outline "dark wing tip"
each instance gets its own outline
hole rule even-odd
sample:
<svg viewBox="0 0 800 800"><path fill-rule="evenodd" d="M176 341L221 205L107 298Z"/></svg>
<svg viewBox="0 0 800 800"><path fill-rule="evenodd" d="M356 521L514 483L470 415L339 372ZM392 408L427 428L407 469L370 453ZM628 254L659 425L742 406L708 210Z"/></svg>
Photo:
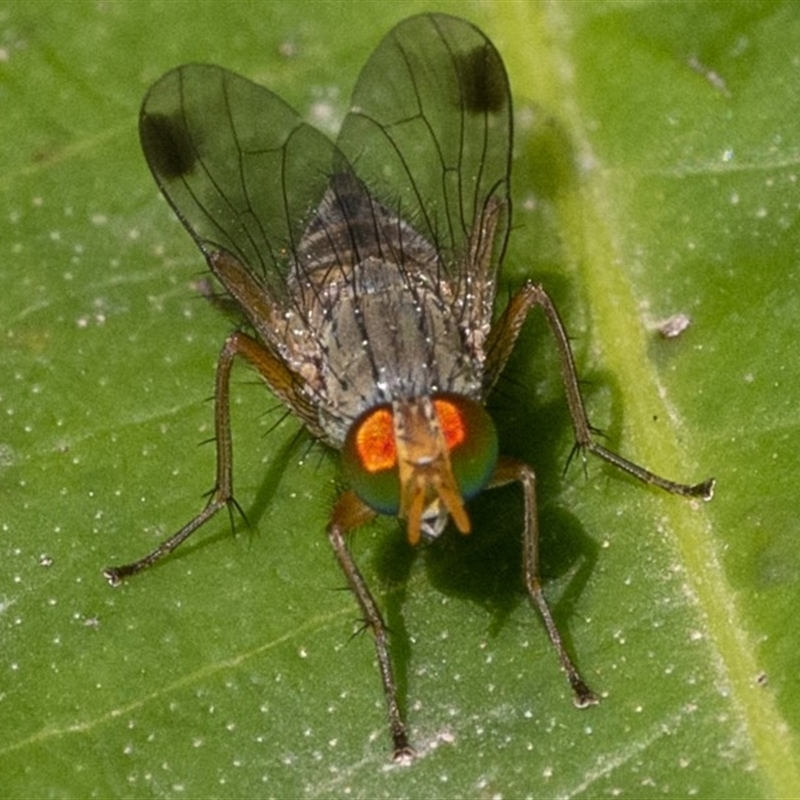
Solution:
<svg viewBox="0 0 800 800"><path fill-rule="evenodd" d="M470 113L498 113L503 111L509 101L507 78L502 60L495 48L488 42L458 56L456 63L464 106Z"/></svg>
<svg viewBox="0 0 800 800"><path fill-rule="evenodd" d="M198 154L196 144L186 127L177 116L149 113L143 110L140 119L140 138L142 146L152 170L159 176L168 179L179 178L190 174L198 160Z"/></svg>

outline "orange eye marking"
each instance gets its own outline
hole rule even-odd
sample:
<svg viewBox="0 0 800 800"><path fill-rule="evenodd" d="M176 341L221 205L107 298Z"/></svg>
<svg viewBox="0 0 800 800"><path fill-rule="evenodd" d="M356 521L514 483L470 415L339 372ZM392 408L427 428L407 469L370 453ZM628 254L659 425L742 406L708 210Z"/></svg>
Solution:
<svg viewBox="0 0 800 800"><path fill-rule="evenodd" d="M452 451L456 447L466 440L467 436L467 431L464 419L462 414L455 404L448 400L438 399L433 402L438 416L441 429L448 451Z"/></svg>
<svg viewBox="0 0 800 800"><path fill-rule="evenodd" d="M374 473L394 468L397 462L397 455L394 437L393 417L391 411L387 409L378 409L362 421L356 434L356 447L359 460L363 468L370 473Z"/></svg>

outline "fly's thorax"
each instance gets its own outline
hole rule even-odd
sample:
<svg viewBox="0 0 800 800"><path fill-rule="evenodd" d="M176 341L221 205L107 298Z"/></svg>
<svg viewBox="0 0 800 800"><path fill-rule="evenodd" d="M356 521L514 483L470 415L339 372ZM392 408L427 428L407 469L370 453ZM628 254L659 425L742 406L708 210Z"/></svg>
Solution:
<svg viewBox="0 0 800 800"><path fill-rule="evenodd" d="M405 270L397 265L369 257L353 267L336 288L335 299L317 316L319 327L314 332L324 356L320 365L318 403L320 424L331 441L342 443L349 427L366 409L402 398L423 397L438 392L453 392L479 400L483 385L483 352L470 347L462 328L464 305L454 287L446 280L435 281L426 273Z"/></svg>
<svg viewBox="0 0 800 800"><path fill-rule="evenodd" d="M493 422L481 404L465 396L451 393L437 393L406 399L399 399L368 409L350 426L343 448L343 465L345 474L352 488L364 503L380 513L398 516L407 521L409 542L416 545L422 535L436 538L442 531L449 517L462 533L469 533L471 525L463 503L484 488L493 474L498 455L497 435Z"/></svg>

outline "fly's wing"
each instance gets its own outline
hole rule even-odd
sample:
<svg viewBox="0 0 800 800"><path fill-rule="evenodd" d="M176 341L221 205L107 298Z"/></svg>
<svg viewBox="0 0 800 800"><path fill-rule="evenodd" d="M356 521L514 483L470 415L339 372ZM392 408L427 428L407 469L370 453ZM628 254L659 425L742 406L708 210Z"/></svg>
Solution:
<svg viewBox="0 0 800 800"><path fill-rule="evenodd" d="M147 93L140 114L140 136L144 153L159 187L210 263L221 250L230 253L253 278L274 296L279 295L309 216L323 196L331 173L334 146L323 134L303 122L294 110L272 92L220 67L193 64L182 66L164 75Z"/></svg>
<svg viewBox="0 0 800 800"><path fill-rule="evenodd" d="M492 279L505 247L508 226L512 112L509 85L502 59L489 39L469 22L445 15L433 14L412 17L400 23L383 39L362 70L352 96L352 108L344 122L336 144L373 195L385 205L393 208L439 251L441 267L451 270L453 276L465 270L474 278ZM484 297L490 306L493 297Z"/></svg>

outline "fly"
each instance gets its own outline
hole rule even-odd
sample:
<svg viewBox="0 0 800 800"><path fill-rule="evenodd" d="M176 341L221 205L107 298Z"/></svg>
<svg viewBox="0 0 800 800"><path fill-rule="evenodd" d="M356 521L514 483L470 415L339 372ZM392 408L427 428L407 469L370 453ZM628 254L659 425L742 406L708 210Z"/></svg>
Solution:
<svg viewBox="0 0 800 800"><path fill-rule="evenodd" d="M222 509L234 505L229 385L233 361L243 357L315 438L341 453L342 470L350 487L335 502L326 531L334 553L374 640L388 714L394 759L408 762L413 754L397 694L386 627L380 611L346 544L347 534L381 513L404 520L410 545L439 536L450 519L463 535L472 530L466 502L485 489L518 482L524 494L524 580L580 708L598 702L568 654L543 593L539 573L535 475L527 464L499 454L496 429L484 405L508 358L530 309L542 310L554 338L578 450L591 452L643 482L678 495L711 499L714 480L690 486L667 480L596 443L585 411L567 333L552 300L542 286L527 281L493 322L496 279L509 232L512 105L505 65L491 41L468 21L437 13L405 19L385 36L360 73L348 112L335 143L311 126L275 94L218 66L184 65L166 74L148 91L139 116L143 151L159 188L204 255L211 271L246 319L246 325L226 338L217 364L215 419L217 464L215 488L205 508L176 533L138 561L104 570L113 586L165 557Z"/></svg>

